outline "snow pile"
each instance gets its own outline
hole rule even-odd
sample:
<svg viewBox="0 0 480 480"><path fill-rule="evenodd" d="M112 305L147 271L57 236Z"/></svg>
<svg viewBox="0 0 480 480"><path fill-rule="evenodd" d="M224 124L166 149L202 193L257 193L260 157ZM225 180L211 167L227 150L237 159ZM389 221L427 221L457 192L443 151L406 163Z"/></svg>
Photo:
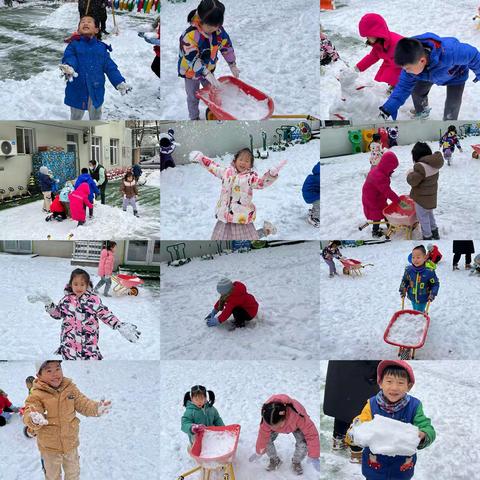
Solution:
<svg viewBox="0 0 480 480"><path fill-rule="evenodd" d="M356 445L363 447L369 447L372 453L393 456L411 456L415 454L419 443L419 430L416 426L386 417L379 415L374 415L374 419L368 422L364 422L358 425L352 427L352 436Z"/></svg>
<svg viewBox="0 0 480 480"><path fill-rule="evenodd" d="M388 339L390 341L397 344L407 346L415 346L421 343L426 326L426 317L422 314L403 313L397 317L395 321L389 330Z"/></svg>
<svg viewBox="0 0 480 480"><path fill-rule="evenodd" d="M202 442L201 456L204 460L222 457L231 453L235 446L237 436L236 436L235 432L229 431L216 431L208 429L204 431Z"/></svg>
<svg viewBox="0 0 480 480"><path fill-rule="evenodd" d="M220 105L223 110L239 120L260 120L266 118L269 112L268 103L268 99L259 100L243 91L236 85L229 83L222 83L220 87L215 91L214 97L218 94L220 101Z"/></svg>
<svg viewBox="0 0 480 480"><path fill-rule="evenodd" d="M146 180L145 185L156 187L160 188L160 170L154 170L146 176Z"/></svg>
<svg viewBox="0 0 480 480"><path fill-rule="evenodd" d="M77 30L79 22L79 15L77 7L73 10L71 4L63 4L46 17L35 24L41 27L47 27L53 29L71 29L72 33Z"/></svg>

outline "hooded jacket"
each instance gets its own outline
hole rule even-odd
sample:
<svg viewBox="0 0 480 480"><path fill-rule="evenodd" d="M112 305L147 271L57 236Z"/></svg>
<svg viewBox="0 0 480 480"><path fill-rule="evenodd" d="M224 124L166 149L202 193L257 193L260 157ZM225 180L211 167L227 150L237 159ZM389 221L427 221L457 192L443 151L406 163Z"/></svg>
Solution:
<svg viewBox="0 0 480 480"><path fill-rule="evenodd" d="M113 271L115 261L115 257L114 253L106 248L101 250L100 258L98 268L98 274L100 277L107 276L111 276Z"/></svg>
<svg viewBox="0 0 480 480"><path fill-rule="evenodd" d="M189 436L190 443L193 443L194 435L191 431L192 425L196 424L208 426L224 426L224 423L216 408L208 402L204 406L203 408L198 407L192 402L188 400L186 408L181 420L181 430Z"/></svg>
<svg viewBox="0 0 480 480"><path fill-rule="evenodd" d="M85 222L86 216L86 212L84 207L87 206L90 208L93 208L93 204L88 199L90 192L89 185L86 183L81 183L75 190L68 195L70 206L70 211L72 220L81 221Z"/></svg>
<svg viewBox="0 0 480 480"><path fill-rule="evenodd" d="M232 313L235 307L240 307L243 309L253 318L257 315L259 306L254 296L247 292L246 286L242 283L234 280L232 289L226 298L223 308L218 316L218 320L222 323L228 319ZM215 310L220 310L220 299L214 305Z"/></svg>
<svg viewBox="0 0 480 480"><path fill-rule="evenodd" d="M425 209L435 209L437 206L437 198L439 171L442 167L444 163L443 155L439 152L435 152L434 154L423 157L414 164L413 170L407 176L407 183L412 187L409 196L418 204Z"/></svg>
<svg viewBox="0 0 480 480"><path fill-rule="evenodd" d="M48 173L48 169L46 166L42 166L39 171L38 176L39 183L41 192L45 192L52 191L53 184L54 182L53 180Z"/></svg>
<svg viewBox="0 0 480 480"><path fill-rule="evenodd" d="M312 174L307 176L302 187L302 193L305 203L311 204L320 199L320 161L312 168Z"/></svg>
<svg viewBox="0 0 480 480"><path fill-rule="evenodd" d="M129 199L138 195L138 189L136 181L133 178L130 182L124 179L122 179L120 186L120 190L124 196Z"/></svg>
<svg viewBox="0 0 480 480"><path fill-rule="evenodd" d="M94 196L95 195L99 195L100 191L97 186L94 179L90 173L84 173L86 174L82 174L78 177L76 182L74 186L75 190L79 185L83 183L87 183L89 187L89 193L88 198L90 202L93 202Z"/></svg>
<svg viewBox="0 0 480 480"><path fill-rule="evenodd" d="M432 300L437 296L440 284L437 276L434 270L428 268L425 264L419 267L418 267L411 264L406 267L400 284L399 291L402 295L405 291L410 301L417 303L426 303L430 300Z"/></svg>

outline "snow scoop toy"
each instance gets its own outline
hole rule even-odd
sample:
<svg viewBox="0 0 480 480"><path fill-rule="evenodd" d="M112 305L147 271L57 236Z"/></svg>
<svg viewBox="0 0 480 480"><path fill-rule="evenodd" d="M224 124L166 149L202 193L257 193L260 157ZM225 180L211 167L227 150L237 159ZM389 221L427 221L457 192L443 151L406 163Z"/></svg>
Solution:
<svg viewBox="0 0 480 480"><path fill-rule="evenodd" d="M362 264L362 262L358 260L349 258L341 258L339 259L343 267L343 275L362 276L362 269L368 266L373 266L373 264Z"/></svg>
<svg viewBox="0 0 480 480"><path fill-rule="evenodd" d="M121 295L137 296L139 292L138 287L144 283L144 281L135 275L118 274L111 277L114 284L113 290L116 294Z"/></svg>
<svg viewBox="0 0 480 480"><path fill-rule="evenodd" d="M471 145L471 146L473 150L472 154L472 158L477 159L479 159L480 157L480 144L475 144L477 145Z"/></svg>
<svg viewBox="0 0 480 480"><path fill-rule="evenodd" d="M213 88L210 84L196 92L196 97L207 105L206 120L265 120L272 116L274 109L274 103L272 98L259 90L237 78L232 76L224 76L217 78L221 85L219 88Z"/></svg>
<svg viewBox="0 0 480 480"><path fill-rule="evenodd" d="M223 475L223 480L235 480L233 462L237 449L241 426L237 424L223 426L218 426L205 427L205 430L196 434L194 442L189 452L190 456L195 460L198 465L194 468L180 475L177 480L183 480L187 477L197 472L201 472L200 480L213 480L216 476L217 472Z"/></svg>
<svg viewBox="0 0 480 480"><path fill-rule="evenodd" d="M393 315L384 333L384 341L389 344L399 347L398 355L400 359L405 360L415 359L415 350L423 347L430 323L430 318L428 314L430 303L428 301L425 312L408 309L404 309L405 298L402 298L402 308Z"/></svg>

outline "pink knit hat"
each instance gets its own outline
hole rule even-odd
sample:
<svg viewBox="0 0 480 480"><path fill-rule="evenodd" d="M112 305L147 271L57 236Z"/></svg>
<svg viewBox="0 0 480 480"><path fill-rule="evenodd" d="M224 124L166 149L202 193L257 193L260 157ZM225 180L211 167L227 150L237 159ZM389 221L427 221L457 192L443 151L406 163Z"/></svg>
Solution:
<svg viewBox="0 0 480 480"><path fill-rule="evenodd" d="M408 382L413 385L415 382L415 378L413 370L409 364L405 361L401 360L385 360L380 362L377 368L377 383L380 384L382 379L383 373L386 368L391 366L403 368L407 371L410 381Z"/></svg>

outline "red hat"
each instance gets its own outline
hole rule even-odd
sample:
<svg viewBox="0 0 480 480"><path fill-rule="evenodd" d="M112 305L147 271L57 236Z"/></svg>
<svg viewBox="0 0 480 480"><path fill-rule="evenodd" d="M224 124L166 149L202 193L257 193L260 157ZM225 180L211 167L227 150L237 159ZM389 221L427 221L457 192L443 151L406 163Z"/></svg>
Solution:
<svg viewBox="0 0 480 480"><path fill-rule="evenodd" d="M406 370L410 379L409 383L414 384L415 382L415 378L413 370L409 364L405 361L401 360L385 360L380 362L377 368L377 383L380 384L382 379L383 373L386 368L393 366L402 368Z"/></svg>

